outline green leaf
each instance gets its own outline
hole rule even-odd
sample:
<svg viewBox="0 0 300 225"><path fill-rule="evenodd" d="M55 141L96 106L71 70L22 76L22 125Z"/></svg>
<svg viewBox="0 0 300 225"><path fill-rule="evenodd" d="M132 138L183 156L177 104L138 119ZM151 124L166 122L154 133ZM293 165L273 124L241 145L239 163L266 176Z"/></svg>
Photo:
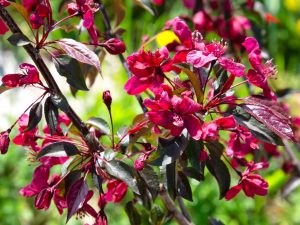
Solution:
<svg viewBox="0 0 300 225"><path fill-rule="evenodd" d="M131 201L127 203L125 207L125 211L129 219L131 225L140 225L141 223L141 216L137 209L134 205L135 204Z"/></svg>
<svg viewBox="0 0 300 225"><path fill-rule="evenodd" d="M178 171L178 194L187 200L192 201L193 201L192 190L188 179L184 173L180 171Z"/></svg>
<svg viewBox="0 0 300 225"><path fill-rule="evenodd" d="M31 107L29 115L29 119L27 127L25 131L29 131L35 128L41 120L42 118L42 103L40 102L38 102Z"/></svg>
<svg viewBox="0 0 300 225"><path fill-rule="evenodd" d="M20 33L16 33L12 34L7 40L9 41L9 43L15 46L23 46L31 43L30 42L30 41L24 34Z"/></svg>
<svg viewBox="0 0 300 225"><path fill-rule="evenodd" d="M50 130L52 136L56 131L58 123L58 109L52 102L50 97L48 97L45 102L44 108L44 112L47 124Z"/></svg>
<svg viewBox="0 0 300 225"><path fill-rule="evenodd" d="M59 74L67 78L67 82L74 88L80 90L86 91L89 90L86 85L85 81L84 76L82 73L80 65L78 61L66 55L61 55L53 59L54 64Z"/></svg>
<svg viewBox="0 0 300 225"><path fill-rule="evenodd" d="M248 113L244 111L241 107L238 106L233 109L230 112L234 117L238 124L248 129L254 137L264 142L270 143L274 145L283 145L281 138L267 127L267 126L260 122Z"/></svg>
<svg viewBox="0 0 300 225"><path fill-rule="evenodd" d="M37 157L38 159L45 156L56 157L60 157L71 156L75 155L80 154L80 153L77 147L74 145L70 143L62 141L63 142L58 142L50 144L45 147L38 153Z"/></svg>
<svg viewBox="0 0 300 225"><path fill-rule="evenodd" d="M161 166L170 164L178 159L186 148L188 143L188 138L183 135L169 139L167 139L159 138L159 143L157 151L154 152L149 158L146 162L156 166Z"/></svg>
<svg viewBox="0 0 300 225"><path fill-rule="evenodd" d="M100 131L101 131L101 133L108 135L110 134L110 127L108 123L103 119L98 117L93 117L89 119L86 122L86 124L90 125L96 128Z"/></svg>
<svg viewBox="0 0 300 225"><path fill-rule="evenodd" d="M69 112L70 108L69 104L64 96L57 94L51 94L51 100L55 106L64 112L67 113Z"/></svg>
<svg viewBox="0 0 300 225"><path fill-rule="evenodd" d="M105 164L106 171L112 176L125 182L135 193L140 195L141 194L138 186L138 180L136 177L135 171L132 167L121 161L117 160L113 160L111 161L107 161Z"/></svg>
<svg viewBox="0 0 300 225"><path fill-rule="evenodd" d="M222 199L225 195L229 189L230 185L230 174L227 167L223 161L220 158L213 155L210 155L209 159L206 162L207 167L210 173L214 176L217 181L219 188L220 194L219 198Z"/></svg>

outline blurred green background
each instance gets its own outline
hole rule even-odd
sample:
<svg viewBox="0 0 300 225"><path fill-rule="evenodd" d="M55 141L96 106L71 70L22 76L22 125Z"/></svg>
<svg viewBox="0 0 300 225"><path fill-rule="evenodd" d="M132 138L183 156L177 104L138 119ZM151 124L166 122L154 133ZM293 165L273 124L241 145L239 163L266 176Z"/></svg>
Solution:
<svg viewBox="0 0 300 225"><path fill-rule="evenodd" d="M300 224L300 189L296 189L288 198L281 198L280 190L284 183L288 179L284 173L278 169L282 162L278 158L271 162L270 169L266 171L264 175L270 184L270 195L266 197L257 197L253 199L248 198L241 194L229 202L218 200L218 191L217 184L210 175L201 185L193 185L194 203L186 202L194 223L203 225L208 224L208 217L214 217L229 225L244 225L248 224L259 225L269 224L276 225L287 225ZM278 24L260 24L259 28L264 30L262 40L268 53L278 67L278 79L272 82L273 87L277 89L289 88L300 89L300 0L266 0L261 2L265 9L280 20ZM48 211L38 211L34 209L33 199L24 198L18 194L20 188L30 183L34 168L27 159L28 151L11 144L8 154L0 156L0 225L56 225L65 223L65 213L61 218L53 204ZM110 89L113 97L113 116L116 127L130 124L135 115L141 112L134 97L128 97L123 90L123 86L126 81L126 75L117 58L109 55L103 62L103 79L98 77L90 92L79 92L76 99L70 94L67 87L64 91L71 100L71 104L85 120L92 116L100 116L108 119L108 115L102 102L101 95L104 90ZM126 12L125 20L121 23L120 28L125 29L123 39L127 45L127 55L140 48L142 35L146 35L150 37L160 31L166 21L181 14L192 14L184 8L179 0L173 1L167 0L165 5L158 9L159 15L154 17L146 11L136 6L132 0L125 0ZM30 89L27 93L22 90L14 90L0 94L0 99L2 106L0 110L1 121L0 126L2 130L6 129L30 103L27 98L33 94ZM17 71L18 62L30 62L22 49L11 48L5 41L7 35L0 38L0 55L2 55L0 65L0 74ZM110 225L125 225L130 224L122 208L131 194L127 194L127 198L118 205L109 204L106 209ZM292 113L300 115L299 109L300 103L300 96L294 95L287 100L293 104ZM110 17L114 20L114 12L113 1L105 1ZM65 35L62 31L56 31L51 38L57 39ZM103 27L100 13L97 14L96 21L99 28ZM19 19L22 28L25 32L29 32L25 23L21 23L22 19ZM73 218L68 224L73 225L82 223ZM58 8L59 1L52 1L54 10ZM77 38L76 32L72 32L67 36ZM57 76L58 83L63 85L63 80ZM87 34L83 34L80 38L85 39ZM233 180L232 184L238 181Z"/></svg>

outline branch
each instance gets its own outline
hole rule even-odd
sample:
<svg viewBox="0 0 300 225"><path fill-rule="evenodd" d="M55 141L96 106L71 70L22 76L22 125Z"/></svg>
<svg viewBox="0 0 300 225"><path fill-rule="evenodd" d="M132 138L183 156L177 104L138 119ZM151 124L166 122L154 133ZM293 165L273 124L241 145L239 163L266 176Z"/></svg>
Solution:
<svg viewBox="0 0 300 225"><path fill-rule="evenodd" d="M116 35L111 33L112 29L108 15L104 6L101 0L97 0L95 1L99 4L99 8L103 16L104 23L107 35L110 38L116 37ZM128 68L128 66L124 57L123 54L119 54L119 58L124 68L128 78L130 78L132 75ZM140 106L144 113L148 112L147 111L147 108L144 106L142 97L139 95L135 95L138 101Z"/></svg>
<svg viewBox="0 0 300 225"><path fill-rule="evenodd" d="M159 195L163 203L167 209L173 216L176 221L179 225L194 225L193 223L188 221L185 216L181 213L180 212L177 208L174 202L168 194L165 188L163 186L159 192Z"/></svg>
<svg viewBox="0 0 300 225"><path fill-rule="evenodd" d="M38 51L32 44L28 44L23 46L23 47L31 58L37 67L44 78L49 88L52 92L61 96L63 96L63 95L52 75ZM8 12L0 3L0 16L9 28L13 34L19 33L25 36ZM89 132L88 128L71 107L69 105L69 109L66 113L67 115L76 127L82 134L85 137Z"/></svg>

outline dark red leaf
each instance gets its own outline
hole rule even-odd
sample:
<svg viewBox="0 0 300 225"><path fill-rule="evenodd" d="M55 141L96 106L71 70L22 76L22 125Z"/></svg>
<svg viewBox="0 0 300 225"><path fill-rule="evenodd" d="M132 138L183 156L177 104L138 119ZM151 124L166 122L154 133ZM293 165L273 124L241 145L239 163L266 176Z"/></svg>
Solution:
<svg viewBox="0 0 300 225"><path fill-rule="evenodd" d="M88 193L88 186L84 178L81 178L72 184L72 185L68 192L66 200L67 200L68 213L67 216L67 221L74 215L83 203Z"/></svg>
<svg viewBox="0 0 300 225"><path fill-rule="evenodd" d="M254 117L259 121L264 124L281 138L290 140L295 141L294 134L289 124L289 115L285 112L280 104L274 101L271 101L259 96L251 96L243 100L246 103L241 106L246 112L250 114Z"/></svg>
<svg viewBox="0 0 300 225"><path fill-rule="evenodd" d="M62 39L58 41L56 41L65 52L71 57L83 63L85 63L96 67L100 74L101 74L101 70L100 63L98 56L91 50L83 44L72 39Z"/></svg>

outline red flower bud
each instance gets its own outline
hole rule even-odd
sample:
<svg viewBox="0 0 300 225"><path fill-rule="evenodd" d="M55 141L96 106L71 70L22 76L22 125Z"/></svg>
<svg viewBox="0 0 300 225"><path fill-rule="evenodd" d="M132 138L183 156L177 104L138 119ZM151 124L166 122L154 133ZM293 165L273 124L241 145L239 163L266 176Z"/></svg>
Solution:
<svg viewBox="0 0 300 225"><path fill-rule="evenodd" d="M104 43L104 45L105 49L111 54L116 55L124 53L126 49L126 45L120 40L116 38L112 38L108 40Z"/></svg>
<svg viewBox="0 0 300 225"><path fill-rule="evenodd" d="M103 100L108 109L110 109L112 102L112 98L109 90L107 90L103 92Z"/></svg>
<svg viewBox="0 0 300 225"><path fill-rule="evenodd" d="M6 132L1 132L0 135L0 148L1 154L5 154L7 153L10 141L9 135L9 131L4 131Z"/></svg>

